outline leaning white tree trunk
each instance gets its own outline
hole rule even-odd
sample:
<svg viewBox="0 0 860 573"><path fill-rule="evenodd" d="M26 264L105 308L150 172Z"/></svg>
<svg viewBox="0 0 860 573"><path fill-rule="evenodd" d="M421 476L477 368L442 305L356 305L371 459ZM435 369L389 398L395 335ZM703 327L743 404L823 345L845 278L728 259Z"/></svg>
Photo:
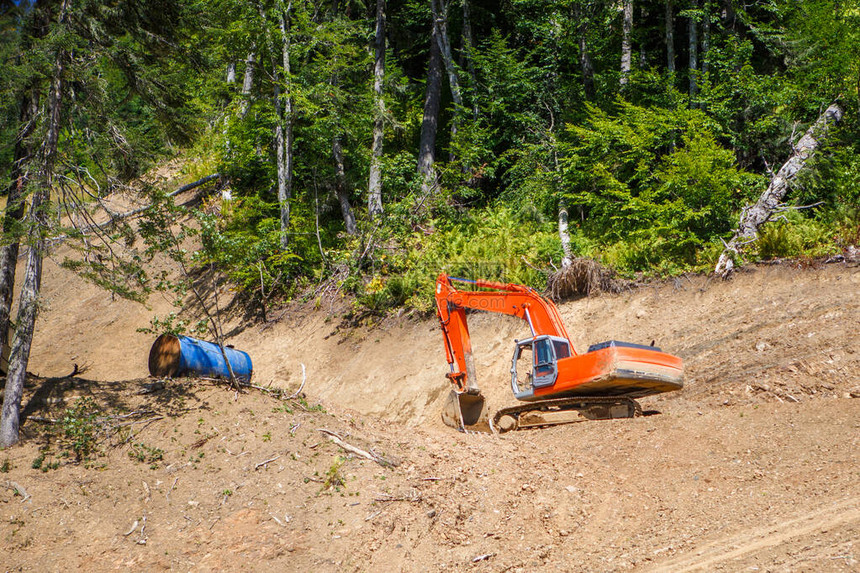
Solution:
<svg viewBox="0 0 860 573"><path fill-rule="evenodd" d="M733 271L735 258L739 258L741 247L756 240L759 228L767 222L780 208L784 197L798 174L806 165L825 138L830 125L841 120L844 111L835 103L828 107L797 143L790 159L780 168L756 203L743 209L737 229L720 256L714 272L725 277Z"/></svg>

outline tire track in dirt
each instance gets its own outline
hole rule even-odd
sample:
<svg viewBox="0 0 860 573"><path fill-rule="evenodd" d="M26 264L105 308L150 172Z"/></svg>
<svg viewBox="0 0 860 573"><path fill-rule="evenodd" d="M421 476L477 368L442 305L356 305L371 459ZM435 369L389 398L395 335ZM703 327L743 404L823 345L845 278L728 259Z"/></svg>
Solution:
<svg viewBox="0 0 860 573"><path fill-rule="evenodd" d="M834 503L828 504L810 512L766 526L747 529L740 531L693 548L683 555L669 558L645 570L648 573L656 573L665 572L680 573L696 571L711 571L718 565L763 550L776 546L795 538L829 530L860 521L860 497L853 496Z"/></svg>

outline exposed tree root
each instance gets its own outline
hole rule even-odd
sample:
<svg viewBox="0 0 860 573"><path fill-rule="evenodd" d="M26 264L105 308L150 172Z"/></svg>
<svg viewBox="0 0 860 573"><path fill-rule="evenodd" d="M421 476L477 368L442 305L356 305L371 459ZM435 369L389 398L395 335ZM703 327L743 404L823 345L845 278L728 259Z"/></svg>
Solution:
<svg viewBox="0 0 860 573"><path fill-rule="evenodd" d="M631 282L616 277L615 272L592 259L583 257L577 257L558 271L549 275L547 283L547 292L554 301L573 296L591 296L602 292L611 293L618 293L630 288Z"/></svg>

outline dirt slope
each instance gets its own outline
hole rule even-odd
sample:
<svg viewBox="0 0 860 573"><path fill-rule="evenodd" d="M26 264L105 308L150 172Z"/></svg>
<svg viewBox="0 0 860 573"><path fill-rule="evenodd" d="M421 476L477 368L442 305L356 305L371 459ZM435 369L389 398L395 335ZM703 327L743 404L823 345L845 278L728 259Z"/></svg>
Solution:
<svg viewBox="0 0 860 573"><path fill-rule="evenodd" d="M91 365L81 380L40 379L28 390L34 414L54 419L79 395L133 413L125 430L106 439L93 468L64 463L48 472L30 467L42 442L36 434L57 425L28 421L26 442L0 455L11 466L0 482L0 533L3 570L120 569L347 571L741 571L860 571L860 410L860 318L860 269L847 264L819 268L759 267L725 282L695 277L615 296L604 296L567 303L560 308L577 349L611 338L656 344L685 358L688 379L684 391L643 401L644 407L661 413L631 420L592 422L492 437L459 434L440 424L438 411L447 389L440 334L432 320L390 319L374 330L341 331L326 311L286 313L276 324L260 325L236 319L232 343L253 355L256 383L295 389L301 381L301 362L306 366L308 404L323 403L327 414L257 393L236 395L211 383L171 381L162 390L140 395L151 338L133 331L149 322L152 310L114 300L56 267L47 267L45 289L49 304L42 317L30 370L42 376L61 376L76 362ZM477 314L471 323L481 383L494 407L509 403L508 374L512 338L527 334L515 319ZM388 468L344 452L317 429L335 430L348 442L400 462ZM129 455L157 450L163 459L141 462ZM46 459L63 462L56 443ZM153 300L153 309L164 313L166 302Z"/></svg>

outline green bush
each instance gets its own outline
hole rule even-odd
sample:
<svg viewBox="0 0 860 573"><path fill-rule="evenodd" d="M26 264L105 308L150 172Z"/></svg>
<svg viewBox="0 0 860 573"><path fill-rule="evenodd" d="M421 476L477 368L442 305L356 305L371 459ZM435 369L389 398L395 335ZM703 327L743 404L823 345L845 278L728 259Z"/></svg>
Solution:
<svg viewBox="0 0 860 573"><path fill-rule="evenodd" d="M156 447L147 446L145 443L134 443L128 453L129 457L132 459L142 463L149 463L151 469L156 469L158 466L158 462L162 460L164 456L164 451Z"/></svg>
<svg viewBox="0 0 860 573"><path fill-rule="evenodd" d="M837 228L815 219L807 218L797 211L787 213L785 219L767 224L761 230L759 238L755 245L758 258L765 259L801 257L818 257L833 254L837 249L836 238Z"/></svg>
<svg viewBox="0 0 860 573"><path fill-rule="evenodd" d="M433 293L436 276L441 272L467 279L479 279L526 284L539 288L545 287L546 275L535 268L549 268L551 261L559 262L561 249L554 225L504 207L491 207L480 210L475 210L455 220L437 220L430 223L426 231L414 232L398 240L398 248L380 250L370 271L370 279L356 287L357 302L366 309L379 313L403 305L425 312L433 308Z"/></svg>
<svg viewBox="0 0 860 573"><path fill-rule="evenodd" d="M569 141L562 146L563 178L569 203L580 207L584 216L582 231L587 237L604 246L601 259L622 271L670 272L696 266L700 252L714 237L726 234L735 224L737 211L763 182L761 178L736 168L734 154L720 145L717 138L718 128L703 112L697 110L642 107L619 101L617 114L591 107L588 120L584 125L568 127Z"/></svg>
<svg viewBox="0 0 860 573"><path fill-rule="evenodd" d="M63 445L73 451L77 462L88 460L95 451L97 446L97 434L99 427L97 422L100 412L96 403L91 397L79 398L71 407L66 409L59 423Z"/></svg>

